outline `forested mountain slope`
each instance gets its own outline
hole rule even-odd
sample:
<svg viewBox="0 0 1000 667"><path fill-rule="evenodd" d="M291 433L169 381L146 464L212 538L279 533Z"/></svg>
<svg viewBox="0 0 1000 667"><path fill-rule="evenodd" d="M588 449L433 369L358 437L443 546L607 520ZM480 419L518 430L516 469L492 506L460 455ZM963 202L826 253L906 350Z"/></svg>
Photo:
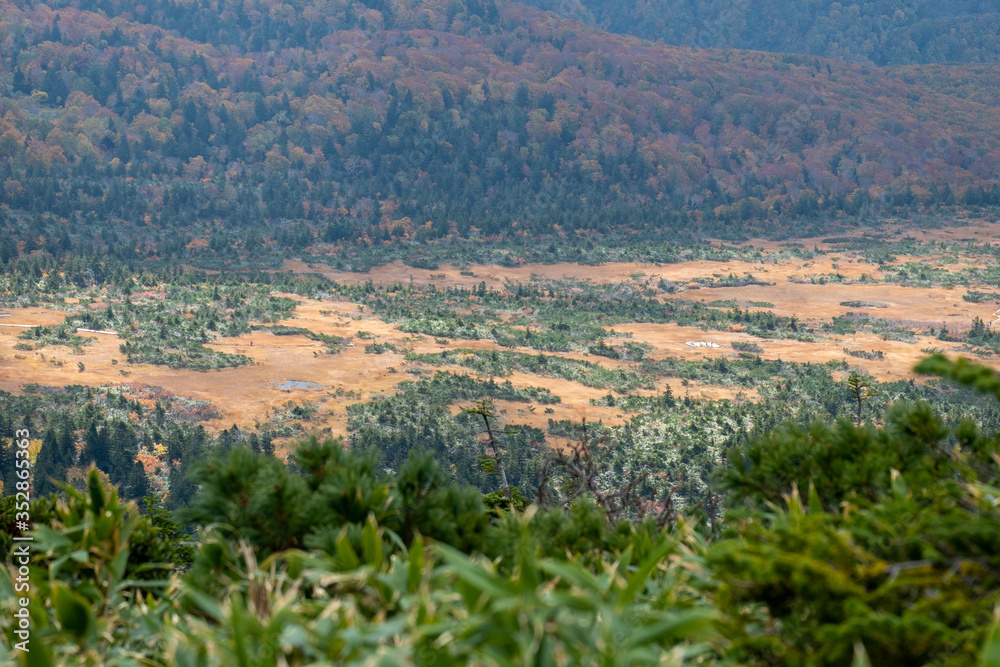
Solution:
<svg viewBox="0 0 1000 667"><path fill-rule="evenodd" d="M552 235L576 229L659 231L677 229L718 236L803 230L801 220L957 203L1000 204L1000 122L995 114L1000 70L996 65L879 69L800 56L689 50L606 33L516 3L419 1L368 4L298 0L292 4L196 2L151 4L84 0L54 5L0 1L4 96L0 116L0 191L8 233L0 242L0 261L42 249L57 257L69 251L131 253L140 258L252 255L273 248L330 250L343 245L508 234Z"/></svg>
<svg viewBox="0 0 1000 667"><path fill-rule="evenodd" d="M681 45L711 48L733 48L816 55L845 61L883 65L926 63L974 63L997 62L1000 57L1000 6L988 0L868 0L839 2L832 0L625 0L536 0L530 3L611 31Z"/></svg>

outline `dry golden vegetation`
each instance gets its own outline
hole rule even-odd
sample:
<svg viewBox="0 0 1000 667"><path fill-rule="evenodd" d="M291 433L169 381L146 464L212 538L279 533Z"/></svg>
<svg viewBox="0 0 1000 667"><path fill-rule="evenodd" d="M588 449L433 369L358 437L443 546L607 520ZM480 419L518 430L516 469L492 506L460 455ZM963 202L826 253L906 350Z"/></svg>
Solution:
<svg viewBox="0 0 1000 667"><path fill-rule="evenodd" d="M394 262L365 274L344 273L292 261L285 267L301 273L320 273L340 283L393 283L476 287L480 282L497 291L512 283L565 278L601 283L657 284L664 279L682 287L680 294L658 296L664 300L677 297L706 302L733 300L742 307L798 318L804 328L818 332L814 340L760 339L738 329L718 331L674 324L638 323L609 327L649 346L648 359L680 358L689 360L736 356L732 343L757 343L761 358L800 362L846 361L883 381L912 377L912 368L931 348L960 353L963 343L939 340L928 332L947 324L949 331L962 331L977 316L988 321L995 306L992 302L972 303L961 298L970 288L915 287L884 283L859 283L863 275L879 276L879 267L855 252L819 255L810 260L787 258L764 262L723 262L695 261L666 265L627 263L586 266L565 263L508 268L491 265L468 267L443 266L431 272ZM502 349L492 340L443 339L400 331L398 325L380 319L363 305L343 301L317 300L286 294L297 302L293 316L278 323L351 340L337 355L326 354L324 344L303 335L274 335L264 330L212 341L207 348L253 357L253 365L204 372L124 362L116 336L100 335L79 354L67 347L51 346L33 350L15 349L24 328L10 325L51 325L61 322L66 312L52 308L11 309L0 325L0 389L16 392L26 384L99 386L124 383L157 386L176 394L213 402L221 415L207 425L214 430L265 421L289 401L319 403L312 425L343 434L348 420L344 404L392 392L412 372L440 370L469 374L470 370L447 364L430 369L404 358L404 352L429 353L461 349ZM619 408L592 404L609 392L566 379L515 372L506 378L516 387L543 386L563 400L548 407L500 401L498 409L518 422L544 428L550 418L622 423L628 416ZM839 335L821 330L833 317L854 311L876 316L917 334L912 340L894 340L870 331ZM636 389L631 394L654 395L670 388L674 395L718 399L754 400L754 390L658 377L654 389ZM950 237L987 242L1000 236L1000 225L984 223L978 227L905 233L935 241ZM770 284L697 289L696 279L750 275ZM552 354L620 370L634 368L635 364L576 351ZM983 259L964 257L930 263L934 268L956 271ZM815 277L840 273L848 284L807 282ZM278 388L287 379L313 382L321 388ZM381 354L366 354L364 345L376 342L396 347ZM848 356L844 349L883 354L881 360ZM883 268L929 259L900 255ZM690 348L688 341L712 341L718 348ZM857 308L843 303L878 304L878 308ZM821 239L809 240L802 245L820 245ZM514 348L520 352L534 354L532 349ZM898 238L904 232L888 229Z"/></svg>

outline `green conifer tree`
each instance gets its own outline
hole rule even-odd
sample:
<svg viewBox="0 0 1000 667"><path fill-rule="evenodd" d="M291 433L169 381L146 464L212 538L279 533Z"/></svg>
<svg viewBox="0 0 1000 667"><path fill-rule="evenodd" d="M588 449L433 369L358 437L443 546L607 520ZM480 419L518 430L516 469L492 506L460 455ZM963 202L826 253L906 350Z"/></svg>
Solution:
<svg viewBox="0 0 1000 667"><path fill-rule="evenodd" d="M84 448L80 458L81 464L88 465L92 463L99 469L110 475L111 469L111 464L110 449L108 441L106 428L98 429L97 423L91 423L87 430L84 440Z"/></svg>
<svg viewBox="0 0 1000 667"><path fill-rule="evenodd" d="M35 496L47 495L58 491L57 483L65 482L67 470L74 462L75 449L71 432L64 423L62 430L50 425L45 432L35 465L34 474Z"/></svg>

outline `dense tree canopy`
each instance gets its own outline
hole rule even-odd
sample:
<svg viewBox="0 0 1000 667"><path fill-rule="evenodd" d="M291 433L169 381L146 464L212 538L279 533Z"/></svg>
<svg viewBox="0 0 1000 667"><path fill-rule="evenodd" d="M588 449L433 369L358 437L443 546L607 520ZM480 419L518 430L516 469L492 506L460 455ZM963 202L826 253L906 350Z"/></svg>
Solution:
<svg viewBox="0 0 1000 667"><path fill-rule="evenodd" d="M41 251L56 257L112 250L138 259L248 257L280 251L334 253L346 246L408 244L433 239L637 231L726 237L801 229L801 221L956 205L985 206L1000 204L1000 138L993 109L999 98L995 65L878 69L801 55L696 51L612 35L515 3L345 3L250 4L230 12L214 1L151 5L90 0L69 5L1 3L0 54L10 72L0 125L1 260Z"/></svg>
<svg viewBox="0 0 1000 667"><path fill-rule="evenodd" d="M612 31L679 45L713 48L732 48L816 55L839 60L886 65L901 65L921 63L996 63L1000 57L1000 12L995 4L978 0L952 0L945 2L874 1L870 0L839 2L832 0L708 0L656 0L649 2L606 0L578 0L572 1L534 0L529 3Z"/></svg>

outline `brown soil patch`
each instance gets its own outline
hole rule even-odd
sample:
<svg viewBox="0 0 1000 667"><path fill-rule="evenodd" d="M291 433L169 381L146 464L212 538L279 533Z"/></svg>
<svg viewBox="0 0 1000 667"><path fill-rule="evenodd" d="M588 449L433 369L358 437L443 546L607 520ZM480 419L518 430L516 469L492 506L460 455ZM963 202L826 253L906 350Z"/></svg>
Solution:
<svg viewBox="0 0 1000 667"><path fill-rule="evenodd" d="M302 336L276 336L260 332L235 338L221 338L207 347L253 357L256 363L252 366L204 372L172 369L144 364L126 364L118 348L120 342L116 336L94 336L97 340L84 348L84 355L72 355L67 347L51 346L28 352L13 350L20 329L0 327L0 390L17 391L26 383L49 385L78 384L96 386L129 382L162 387L175 394L213 402L222 416L206 425L213 429L225 428L233 424L246 425L265 420L271 410L278 409L291 398L297 402L317 400L342 387L346 390L360 390L365 398L376 392L391 392L404 375L388 371L401 364L402 355L392 353L379 355L366 354L361 340L336 355L325 354L325 346ZM380 320L371 319L345 324L339 313L358 309L350 304L302 302L300 316L284 323L332 334L349 335L361 329L382 333L396 330ZM54 324L62 321L66 314L42 309L24 309L9 319L25 324ZM342 427L346 422L345 405L356 400L331 398L324 406L321 423ZM318 383L329 388L324 390L297 389L281 390L275 386L289 379ZM330 318L320 320L319 309L335 312ZM77 373L76 362L83 362L86 370ZM61 368L52 362L64 362Z"/></svg>
<svg viewBox="0 0 1000 667"><path fill-rule="evenodd" d="M212 402L222 415L205 425L212 430L262 422L289 401L321 404L318 415L302 425L309 429L329 428L334 435L346 435L346 406L377 394L394 394L397 383L409 379L402 354L388 352L378 355L364 353L364 347L371 342L386 342L418 352L435 352L457 348L500 349L491 341L452 341L443 346L430 337L408 334L346 302L320 302L286 294L299 303L294 316L280 323L330 335L354 338L348 347L336 355L326 354L324 345L300 335L281 336L260 332L233 338L220 338L206 347L255 358L252 366L204 372L172 369L144 364L126 364L118 348L120 342L116 336L96 336L83 355L71 355L69 348L53 346L24 353L13 349L21 328L0 327L0 389L16 392L26 383L60 386L67 383L97 386L130 383L158 386L178 395ZM532 415L524 403L498 401L512 416L523 410L528 418L516 421L544 428L550 418L622 423L627 417L619 409L591 406L588 399L604 397L608 392L563 379L516 373L507 378L517 387L542 386L561 397L562 402L551 406L535 405L537 415ZM57 324L65 318L64 312L42 309L23 309L10 319L20 324ZM323 384L323 389L277 389L287 379ZM624 362L589 356L589 360L612 367L628 367ZM456 365L426 368L473 374L470 370ZM335 396L337 390L362 392L362 399ZM357 338L359 330L375 336L370 340ZM76 362L85 363L84 373L76 372ZM537 354L533 349L519 349L524 353ZM583 354L571 354L573 358L587 359ZM52 362L63 361L62 368ZM549 406L554 413L543 412Z"/></svg>
<svg viewBox="0 0 1000 667"><path fill-rule="evenodd" d="M814 277L839 274L852 283L866 275L878 280L881 276L878 265L867 262L858 254L846 251L841 254L820 256L809 260L794 259L777 262L716 261L702 260L671 264L658 264L637 262L615 263L593 266L565 263L545 265L527 265L509 268L496 265L480 265L472 268L473 276L464 276L456 266L444 265L433 271L412 268L399 261L377 268L366 274L338 271L319 265L310 265L300 261L287 261L283 268L299 273L318 273L332 280L347 284L360 284L370 281L381 284L398 283L426 286L475 288L483 281L489 289L502 290L507 282L527 283L535 279L559 280L570 279L599 283L618 283L634 281L655 286L661 279L687 286L697 279L720 279L751 276L760 281L779 285L794 280L808 280ZM720 295L725 288L702 288L696 293L690 290L682 292L685 298L703 298L707 301L733 297ZM897 255L896 260L886 266L902 265L908 262L927 262L935 265L931 257ZM971 266L986 266L979 262L961 260L952 264L937 264L938 268L954 271ZM757 299L752 292L738 298Z"/></svg>
<svg viewBox="0 0 1000 667"><path fill-rule="evenodd" d="M978 316L989 322L996 305L990 302L975 304L962 299L967 290L961 287L951 289L907 287L883 284L871 285L805 284L781 282L774 285L711 289L708 295L714 299L702 297L708 289L697 292L699 300L730 299L750 301L765 301L773 304L772 311L779 315L797 317L801 320L829 321L833 317L850 312L861 312L873 318L883 318L908 322L913 326L940 328L944 323L950 330L968 327L974 317ZM884 304L887 308L874 308L843 306L839 304L851 301L857 301ZM689 292L684 295L691 299L695 293Z"/></svg>
<svg viewBox="0 0 1000 667"><path fill-rule="evenodd" d="M0 333L6 333L17 336L23 331L23 327L11 325L29 325L33 326L44 325L53 325L61 323L66 318L66 313L53 308L34 307L28 308L0 309L5 313L9 313L11 317L4 317L0 319Z"/></svg>
<svg viewBox="0 0 1000 667"><path fill-rule="evenodd" d="M633 280L656 283L661 279L679 283L688 283L698 278L723 278L732 274L740 277L750 274L763 281L787 280L790 275L805 276L839 272L848 278L859 278L862 273L876 274L876 265L841 260L840 270L832 266L836 261L827 256L815 260L786 262L780 264L737 261L722 262L702 260L673 264L658 264L637 262L604 264L599 266L587 266L569 263L560 263L545 265L527 265L509 268L496 265L480 265L471 269L475 276L463 276L458 268L446 264L433 271L412 268L399 261L377 268L366 274L337 271L318 265L310 265L297 261L287 261L283 268L300 273L319 273L332 280L348 284L361 284L370 280L381 284L398 282L406 284L425 285L434 284L440 287L462 286L472 289L484 281L489 289L502 289L507 282L528 283L534 278L556 280L565 278L600 283L619 283Z"/></svg>
<svg viewBox="0 0 1000 667"><path fill-rule="evenodd" d="M952 242L972 240L978 243L995 242L1000 239L1000 221L975 220L971 221L965 220L952 224L952 226L935 229L915 229L906 225L896 225L889 228L895 239L909 236L921 241L939 241Z"/></svg>
<svg viewBox="0 0 1000 667"><path fill-rule="evenodd" d="M841 244L824 243L824 239L837 238L859 238L876 234L891 242L908 237L921 241L941 241L950 242L973 240L978 243L1000 241L1000 223L980 219L972 220L962 218L948 222L949 226L936 229L920 229L905 221L888 221L875 228L854 229L843 232L833 232L818 236L782 241L754 238L737 245L775 251L780 250L792 243L799 244L805 249L810 250L816 247L821 250L836 250ZM713 246L723 245L722 242L712 241Z"/></svg>
<svg viewBox="0 0 1000 667"><path fill-rule="evenodd" d="M764 348L763 358L805 362L846 361L883 379L912 378L912 369L930 347L959 354L961 344L944 343L923 334L930 328L966 329L975 315L989 321L996 304L964 302L965 289L911 288L891 285L837 284L818 285L791 283L788 278L837 273L855 281L863 272L876 277L878 268L847 252L810 261L794 260L771 263L695 261L680 264L622 263L593 267L566 263L509 268L492 265L471 267L469 276L448 265L431 272L395 263L363 275L287 261L285 268L301 272L318 272L340 282L395 282L475 287L480 281L497 290L507 282L529 282L533 276L612 282L667 280L686 285L696 278L752 275L773 285L687 290L676 296L687 299L772 302L775 314L798 317L805 326L816 326L850 310L892 320L920 334L914 343L887 341L869 332L852 336L827 336L816 342L763 340L738 332L703 331L697 327L645 324L617 325L613 328L653 347L652 357L709 358L734 355L732 341L754 342ZM289 401L319 403L319 414L303 426L310 429L328 428L335 434L345 434L347 405L377 394L393 393L398 382L411 378L401 353L365 354L364 347L372 342L390 343L413 352L438 352L449 348L500 349L491 341L452 340L439 344L433 337L405 333L354 303L314 301L288 294L299 303L295 315L282 323L333 336L353 337L351 345L336 355L326 354L324 345L301 336L277 336L262 332L212 342L215 349L253 356L256 364L241 368L200 372L124 363L116 336L97 335L81 356L71 354L69 348L52 346L28 352L13 349L23 328L0 326L0 390L17 391L26 383L60 386L67 384L99 385L129 383L153 385L182 396L211 401L222 415L207 426L216 429L265 421ZM562 379L516 373L508 379L517 386L546 386L563 401L553 406L498 402L507 420L545 428L550 418L621 423L629 417L622 410L589 404L609 392ZM713 386L671 378L658 380L657 393L669 386L674 395L721 399L756 399L755 392L736 387ZM893 232L934 240L975 239L988 242L1000 238L1000 223L980 223L971 227L923 232L900 229ZM58 324L66 314L54 308L10 309L11 317L0 318L0 324ZM577 353L552 355L584 360L610 368L631 369L631 363ZM883 352L884 360L866 360L845 355L844 348ZM285 379L323 384L323 389L276 389ZM839 305L847 300L885 303L887 308L862 308ZM722 346L718 349L688 347L686 341L712 341ZM339 392L360 392L362 399L335 395ZM359 331L371 333L372 341L356 337ZM523 348L515 350L534 355L539 351ZM1000 361L986 359L986 363L1000 368ZM441 370L472 372L456 366ZM801 241L809 249L819 241ZM922 258L898 257L899 262Z"/></svg>
<svg viewBox="0 0 1000 667"><path fill-rule="evenodd" d="M766 340L738 332L703 331L699 328L673 325L637 324L631 326L635 339L651 345L657 358L672 357L690 360L714 359L718 357L732 357L734 353L731 342L752 342L763 348L762 358L803 363L824 363L830 361L845 361L851 365L865 370L882 381L914 378L913 367L928 354L920 350L936 348L947 354L955 355L961 352L962 344L943 342L929 336L917 336L916 342L911 343L883 340L881 336L866 332L847 336L831 336L812 342L777 339ZM707 398L734 398L739 392L739 388L699 387L693 382L687 389L693 397L701 393ZM844 354L844 348L862 351L883 351L883 360L868 360ZM720 348L694 348L685 344L689 341L704 341L719 344ZM1000 368L1000 361L987 360L980 362ZM671 387L674 394L680 396L684 394L672 382ZM754 393L743 390L749 399ZM724 395L723 390L729 390L729 395Z"/></svg>

